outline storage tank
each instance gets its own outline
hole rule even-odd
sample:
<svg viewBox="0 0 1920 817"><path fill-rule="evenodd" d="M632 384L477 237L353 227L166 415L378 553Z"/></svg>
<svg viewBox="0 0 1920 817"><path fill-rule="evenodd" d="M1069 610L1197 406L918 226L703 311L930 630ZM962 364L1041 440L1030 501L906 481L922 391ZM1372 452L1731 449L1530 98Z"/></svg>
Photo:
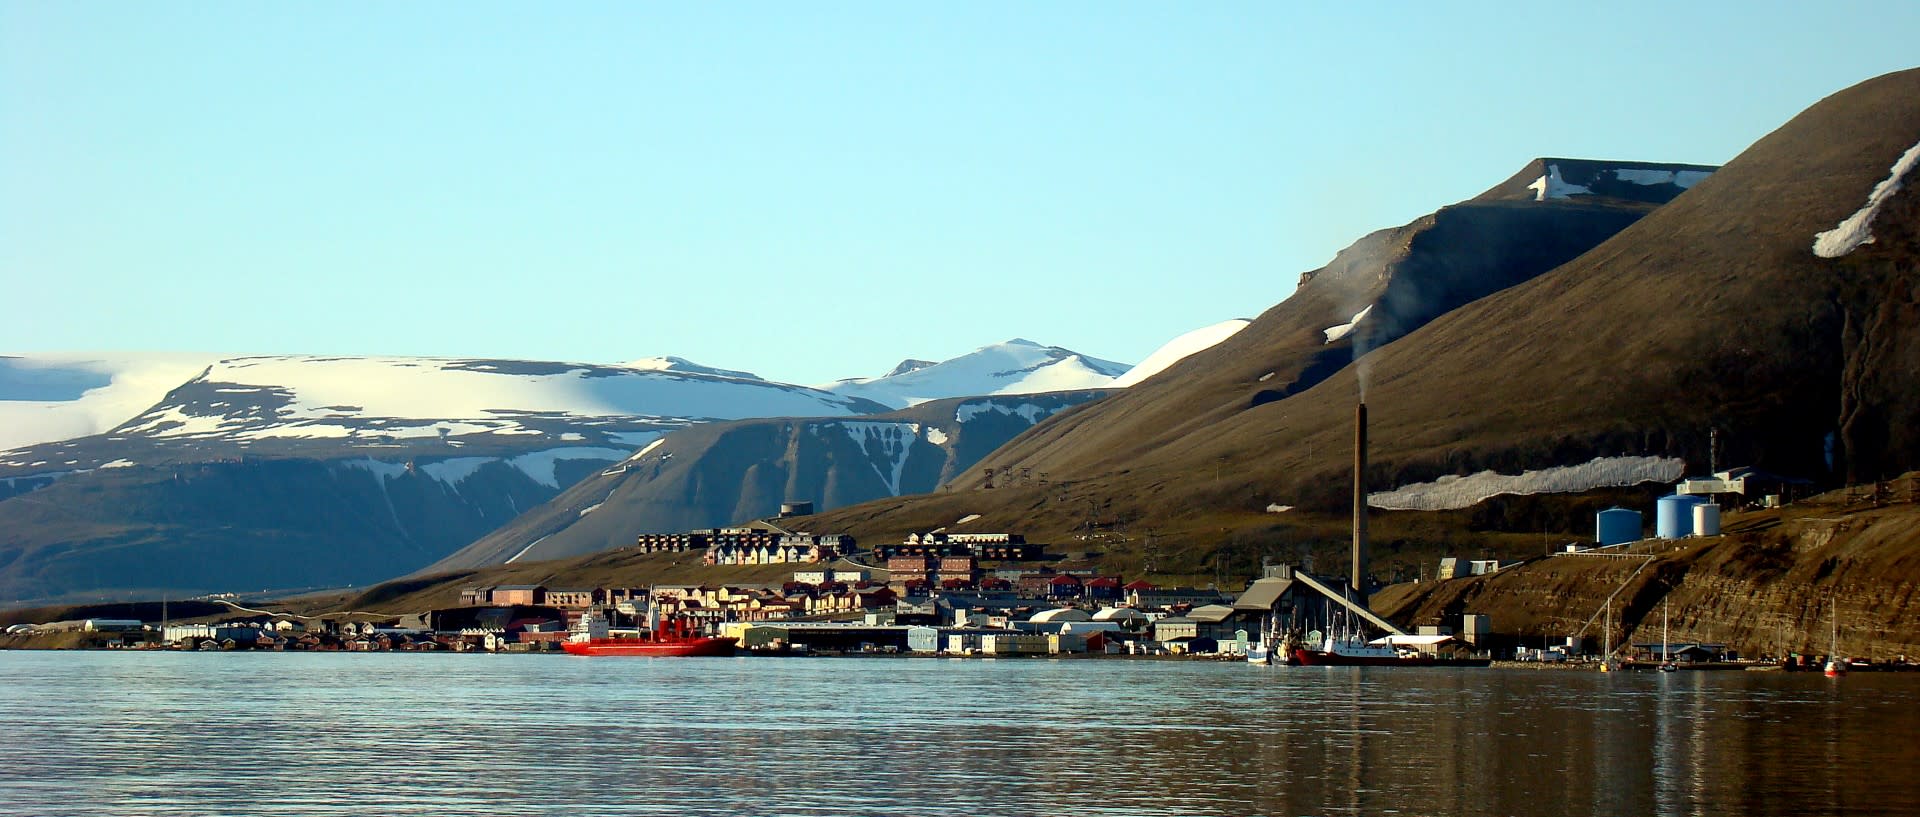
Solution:
<svg viewBox="0 0 1920 817"><path fill-rule="evenodd" d="M1637 511L1618 507L1614 507L1596 513L1596 541L1599 546L1617 545L1637 541L1642 538L1643 525L1642 514Z"/></svg>
<svg viewBox="0 0 1920 817"><path fill-rule="evenodd" d="M1693 507L1692 532L1693 536L1717 536L1721 534L1720 523L1720 509L1716 504L1709 502L1701 502Z"/></svg>
<svg viewBox="0 0 1920 817"><path fill-rule="evenodd" d="M1682 539L1692 534L1694 521L1693 512L1694 507L1704 501L1698 497L1690 495L1676 494L1659 498L1656 504L1656 535L1663 539Z"/></svg>

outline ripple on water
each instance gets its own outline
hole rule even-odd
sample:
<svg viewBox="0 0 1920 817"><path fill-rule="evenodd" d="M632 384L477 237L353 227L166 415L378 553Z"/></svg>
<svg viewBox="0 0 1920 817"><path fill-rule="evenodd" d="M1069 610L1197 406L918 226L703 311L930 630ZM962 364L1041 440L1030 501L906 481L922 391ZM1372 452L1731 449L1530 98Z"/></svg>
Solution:
<svg viewBox="0 0 1920 817"><path fill-rule="evenodd" d="M1907 703L1920 678L1857 676L1838 686L1818 676L1746 673L1622 676L1497 671L1300 669L1195 662L781 659L593 660L548 656L0 652L0 723L18 744L0 781L0 815L353 815L1090 814L1634 814L1911 813L1920 809L1912 788L1873 785L1888 768L1914 768L1908 737L1920 723Z"/></svg>

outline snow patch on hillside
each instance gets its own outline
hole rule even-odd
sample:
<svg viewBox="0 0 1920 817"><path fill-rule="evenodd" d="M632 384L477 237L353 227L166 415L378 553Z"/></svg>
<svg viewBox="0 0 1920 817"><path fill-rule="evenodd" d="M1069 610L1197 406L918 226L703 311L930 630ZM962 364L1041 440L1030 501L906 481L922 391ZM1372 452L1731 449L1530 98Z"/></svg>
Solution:
<svg viewBox="0 0 1920 817"><path fill-rule="evenodd" d="M758 381L764 380L753 373L706 366L675 356L660 356L639 359L621 364L624 368L652 371L687 372L738 379Z"/></svg>
<svg viewBox="0 0 1920 817"><path fill-rule="evenodd" d="M960 357L887 377L845 379L820 388L841 395L865 398L895 408L902 408L937 399L995 394L1022 394L1105 387L1131 367L1055 347L1047 347L1021 338L985 347Z"/></svg>
<svg viewBox="0 0 1920 817"><path fill-rule="evenodd" d="M1403 486L1390 491L1370 493L1368 497L1369 506L1382 509L1436 511L1466 508L1492 497L1507 494L1575 493L1606 487L1624 487L1647 482L1674 482L1684 474L1685 462L1679 458L1646 456L1640 457L1600 457L1581 465L1559 466L1512 475L1499 474L1490 470L1466 476L1448 475L1432 482Z"/></svg>
<svg viewBox="0 0 1920 817"><path fill-rule="evenodd" d="M944 445L949 441L950 437L942 429L929 427L926 432L926 439L931 443L935 445Z"/></svg>
<svg viewBox="0 0 1920 817"><path fill-rule="evenodd" d="M486 464L501 461L498 457L460 457L418 466L418 470L451 487L456 486L471 476Z"/></svg>
<svg viewBox="0 0 1920 817"><path fill-rule="evenodd" d="M568 447L528 453L510 458L508 462L539 484L556 489L561 487L555 473L558 463L564 461L584 460L614 462L624 458L628 452L620 449L585 447Z"/></svg>
<svg viewBox="0 0 1920 817"><path fill-rule="evenodd" d="M592 447L566 447L533 452L511 457L462 457L418 465L414 471L454 489L488 463L502 462L521 471L534 481L550 488L560 488L555 472L558 462L578 460L609 462L618 461L626 456L626 450ZM411 470L406 463L390 463L368 457L339 461L340 466L368 472L384 481L401 478Z"/></svg>
<svg viewBox="0 0 1920 817"><path fill-rule="evenodd" d="M1676 170L1618 168L1613 170L1615 177L1621 181L1650 186L1664 184L1672 184L1683 189L1689 189L1700 181L1711 175L1711 171L1695 170Z"/></svg>
<svg viewBox="0 0 1920 817"><path fill-rule="evenodd" d="M1371 312L1373 305L1369 305L1354 315L1345 323L1322 330L1326 338L1325 343L1330 344L1348 336Z"/></svg>
<svg viewBox="0 0 1920 817"><path fill-rule="evenodd" d="M340 461L338 465L342 467L369 472L383 481L402 477L409 471L405 463L392 463L376 460L370 457L356 459Z"/></svg>
<svg viewBox="0 0 1920 817"><path fill-rule="evenodd" d="M900 481L912 445L919 437L921 426L916 423L901 423L844 421L839 424L859 447L872 457L875 469L888 488L890 495L901 495Z"/></svg>
<svg viewBox="0 0 1920 817"><path fill-rule="evenodd" d="M1886 200L1902 188L1904 177L1920 159L1920 142L1904 152L1894 164L1888 177L1877 184L1870 193L1864 206L1841 222L1833 229L1816 234L1812 250L1820 258L1837 258L1849 254L1863 244L1872 243L1871 224Z"/></svg>
<svg viewBox="0 0 1920 817"><path fill-rule="evenodd" d="M663 445L665 441L664 436L657 432L649 432L657 437L625 459L629 461L639 460L651 452ZM619 442L626 443L630 441L623 437Z"/></svg>
<svg viewBox="0 0 1920 817"><path fill-rule="evenodd" d="M1043 406L1032 403L1009 404L992 401L972 401L961 404L956 410L955 421L964 424L985 413L990 412L1022 417L1030 424L1036 424L1042 419L1060 411L1066 406Z"/></svg>
<svg viewBox="0 0 1920 817"><path fill-rule="evenodd" d="M1252 322L1246 319L1232 319L1187 332L1167 342L1134 367L1107 385L1113 388L1129 387L1145 380L1189 356L1219 344L1248 326Z"/></svg>
<svg viewBox="0 0 1920 817"><path fill-rule="evenodd" d="M1565 181L1557 164L1547 164L1548 173L1529 185L1528 189L1535 191L1535 201L1545 201L1551 199L1565 199L1575 195L1586 195L1591 193L1591 189L1585 186L1573 184Z"/></svg>

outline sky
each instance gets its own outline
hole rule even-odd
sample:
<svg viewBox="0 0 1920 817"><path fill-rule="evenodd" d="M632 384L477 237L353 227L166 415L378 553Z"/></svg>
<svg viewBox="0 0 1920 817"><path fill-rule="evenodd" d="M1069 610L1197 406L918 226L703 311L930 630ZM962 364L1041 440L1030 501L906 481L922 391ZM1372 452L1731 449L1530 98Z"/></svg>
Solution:
<svg viewBox="0 0 1920 817"><path fill-rule="evenodd" d="M1721 164L1819 98L1876 75L1913 66L1920 3L1127 3L649 3L0 3L0 354L73 350L423 355L612 362L666 354L800 384L882 374L905 357L940 360L1016 336L1130 363L1185 331L1270 308L1347 243L1487 190L1539 155Z"/></svg>

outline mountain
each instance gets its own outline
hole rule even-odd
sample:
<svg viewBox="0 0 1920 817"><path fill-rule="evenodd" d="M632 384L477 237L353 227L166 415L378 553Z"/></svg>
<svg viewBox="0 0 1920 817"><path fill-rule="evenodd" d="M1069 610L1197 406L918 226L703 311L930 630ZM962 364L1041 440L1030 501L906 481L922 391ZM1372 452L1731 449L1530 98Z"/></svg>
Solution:
<svg viewBox="0 0 1920 817"><path fill-rule="evenodd" d="M1327 266L1303 274L1293 295L1219 342L1182 358L1157 375L1116 395L1097 411L1076 414L1073 426L1055 423L982 464L999 467L1031 467L1082 477L1129 468L1200 446L1215 436L1218 423L1231 422L1253 409L1306 392L1378 348L1389 344L1448 312L1537 276L1579 257L1655 210L1666 196L1679 195L1679 186L1630 185L1631 197L1580 193L1537 200L1512 181L1402 226L1373 232L1342 251ZM1699 166L1544 159L1531 161L1514 179L1522 180L1553 167L1580 168L1575 177L1590 181L1613 166L1645 174L1663 166L1673 173L1696 173ZM1254 457L1256 452L1236 447L1228 460Z"/></svg>
<svg viewBox="0 0 1920 817"><path fill-rule="evenodd" d="M18 445L0 452L0 600L51 600L127 595L358 584L407 573L470 544L674 431L709 423L763 417L841 418L885 412L888 407L861 397L766 381L751 374L660 356L617 366L524 360L290 355L215 358L157 355L36 355L0 359L0 415L19 421L9 428ZM1013 422L925 423L926 435L952 433L952 440L916 450L914 465L892 481L825 475L817 492L798 476L796 484L826 502L854 502L922 488L924 462L937 475L966 467L1046 413L1093 396L1039 398ZM997 361L1031 366L1024 376L979 377L996 355L984 350L912 385L918 395L987 381L1001 388L1046 387L1084 362L1028 343ZM779 497L750 494L729 498L711 482L679 520L725 508L764 516L777 510ZM829 461L865 468L858 455L828 444ZM716 464L750 456L726 446Z"/></svg>
<svg viewBox="0 0 1920 817"><path fill-rule="evenodd" d="M1556 159L1533 163L1515 179L1548 180L1544 198L1504 186L1406 226L1370 235L1304 279L1297 293L1230 338L1109 399L1043 424L981 463L983 468L1033 468L1072 483L1069 502L1043 504L1006 489L988 493L971 473L956 481L953 493L831 512L822 524L883 532L907 530L966 508L991 526L1071 530L1073 497L1110 509L1103 518L1137 529L1216 531L1182 546L1204 553L1217 549L1221 523L1285 541L1303 513L1337 514L1346 501L1354 403L1364 397L1372 413L1372 455L1366 479L1376 493L1439 493L1463 478L1492 472L1488 490L1451 492L1473 515L1434 510L1436 524L1474 523L1525 530L1547 518L1509 512L1539 503L1495 498L1505 485L1548 486L1564 495L1743 464L1822 482L1877 479L1913 468L1920 455L1912 395L1920 385L1920 336L1916 336L1916 199L1891 189L1920 129L1920 70L1874 79L1819 102L1704 179L1674 175L1692 185L1643 217L1615 193L1677 192L1682 185L1635 185L1626 191L1581 183ZM1877 202L1870 243L1834 260L1815 254L1814 243ZM1144 559L1137 536L1115 551ZM1560 522L1578 530L1588 524L1573 513Z"/></svg>
<svg viewBox="0 0 1920 817"><path fill-rule="evenodd" d="M1105 387L1116 377L1126 372L1129 366L1083 355L1073 351L1017 338L1006 342L983 347L960 357L933 364L917 360L906 360L885 377L844 379L819 388L844 396L863 398L895 408L902 408L931 400L953 397L1036 393Z"/></svg>
<svg viewBox="0 0 1920 817"><path fill-rule="evenodd" d="M775 515L784 501L810 501L825 510L885 497L930 492L975 466L983 457L1044 419L1105 395L1101 390L939 400L890 413L856 418L782 418L707 424L674 432L428 568L426 572L473 568L510 561L562 558L631 545L637 533L681 531L726 525ZM1004 475L1004 482L1039 484L1047 477L1029 472Z"/></svg>
<svg viewBox="0 0 1920 817"><path fill-rule="evenodd" d="M283 588L372 582L413 570L471 542L669 431L705 422L763 415L848 416L885 410L877 403L796 386L696 371L515 360L297 356L234 357L203 363L156 397L157 382L189 365L186 359L136 356L10 358L2 388L8 412L41 414L41 421L15 439L55 438L0 451L0 599L56 598L132 592Z"/></svg>
<svg viewBox="0 0 1920 817"><path fill-rule="evenodd" d="M1177 362L1219 344L1249 325L1251 321L1244 319L1232 319L1187 332L1162 345L1141 362L1108 384L1108 388L1125 388L1133 386L1162 371Z"/></svg>

